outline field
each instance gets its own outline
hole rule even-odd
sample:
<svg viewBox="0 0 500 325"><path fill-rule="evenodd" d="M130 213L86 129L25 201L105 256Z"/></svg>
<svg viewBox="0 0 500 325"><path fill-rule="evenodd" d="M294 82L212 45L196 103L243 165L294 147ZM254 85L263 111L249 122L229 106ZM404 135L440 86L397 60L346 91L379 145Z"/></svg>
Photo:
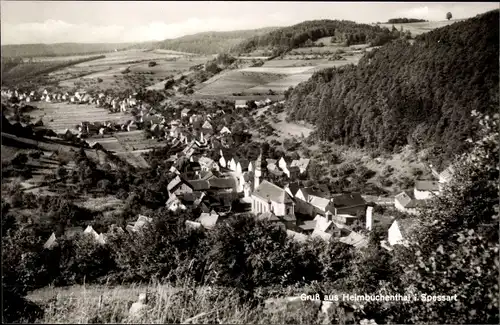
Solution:
<svg viewBox="0 0 500 325"><path fill-rule="evenodd" d="M59 86L64 88L83 87L89 90L99 90L112 89L116 90L131 89L154 86L156 84L160 85L168 77L174 76L187 71L192 66L206 62L209 58L205 56L196 56L192 54L180 52L164 50L147 51L141 50L129 50L125 51L106 53L106 57L92 62L87 62L53 72L49 77L52 79L59 81ZM152 60L157 64L152 67L148 65ZM128 68L129 72L125 74L123 72Z"/></svg>
<svg viewBox="0 0 500 325"><path fill-rule="evenodd" d="M56 103L37 102L33 104L40 109L31 111L29 114L35 121L42 117L43 124L58 133L63 133L67 129L76 132L76 125L84 121L95 122L114 121L119 123L123 123L132 118L122 113L117 113L109 114L107 110L96 106L92 104L78 104Z"/></svg>
<svg viewBox="0 0 500 325"><path fill-rule="evenodd" d="M243 69L242 70L230 71L222 75L217 78L213 78L205 83L205 85L198 93L202 94L221 95L231 93L241 92L241 90L252 88L259 85L268 83L282 78L284 74L277 72L256 72Z"/></svg>
<svg viewBox="0 0 500 325"><path fill-rule="evenodd" d="M394 24L379 24L379 26L384 27L391 29L393 25L399 30L403 26L403 31L409 30L413 36L415 36L428 32L432 30L453 24L453 23L462 21L465 19L450 19L452 20L434 21L416 23Z"/></svg>

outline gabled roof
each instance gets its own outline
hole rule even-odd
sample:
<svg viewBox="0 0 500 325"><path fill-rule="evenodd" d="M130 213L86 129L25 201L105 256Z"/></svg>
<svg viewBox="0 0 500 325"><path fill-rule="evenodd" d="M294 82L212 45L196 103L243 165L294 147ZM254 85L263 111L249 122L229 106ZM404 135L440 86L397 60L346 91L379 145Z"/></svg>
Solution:
<svg viewBox="0 0 500 325"><path fill-rule="evenodd" d="M200 179L202 180L192 180L188 181L189 183L195 191L207 190L210 188L210 184L208 180L204 180Z"/></svg>
<svg viewBox="0 0 500 325"><path fill-rule="evenodd" d="M214 189L224 189L235 188L236 186L235 180L232 178L210 178L209 181L210 187Z"/></svg>
<svg viewBox="0 0 500 325"><path fill-rule="evenodd" d="M213 159L212 159L208 157L203 156L199 158L198 161L200 164L201 165L208 165L208 166L216 163L215 162Z"/></svg>
<svg viewBox="0 0 500 325"><path fill-rule="evenodd" d="M413 191L405 191L395 196L395 201L399 202L403 207L409 209L418 207L424 205L426 202L426 200L417 200L414 196L414 195Z"/></svg>
<svg viewBox="0 0 500 325"><path fill-rule="evenodd" d="M303 188L299 190L303 193L303 194L306 200L308 200L309 196L312 196L320 198L325 198L325 200L328 196L328 193L326 193L322 191L317 187L306 187L308 188Z"/></svg>
<svg viewBox="0 0 500 325"><path fill-rule="evenodd" d="M286 214L288 215L283 216L283 220L287 221L288 222L296 222L297 220L296 216L293 214Z"/></svg>
<svg viewBox="0 0 500 325"><path fill-rule="evenodd" d="M225 125L220 131L221 135L223 133L231 133L231 132Z"/></svg>
<svg viewBox="0 0 500 325"><path fill-rule="evenodd" d="M294 197L295 195L299 189L300 187L298 182L292 182L286 185L286 188L287 186Z"/></svg>
<svg viewBox="0 0 500 325"><path fill-rule="evenodd" d="M43 247L46 249L51 249L56 243L56 237L54 231L49 238L45 243Z"/></svg>
<svg viewBox="0 0 500 325"><path fill-rule="evenodd" d="M300 228L306 231L309 230L314 230L316 226L316 220L306 220L302 223L304 224L299 225L299 229Z"/></svg>
<svg viewBox="0 0 500 325"><path fill-rule="evenodd" d="M419 191L429 191L434 192L439 191L439 182L437 181L421 180L417 180L415 183L415 189Z"/></svg>
<svg viewBox="0 0 500 325"><path fill-rule="evenodd" d="M265 180L258 187L252 194L265 200L270 200L277 203L293 203L293 201L289 194L283 189Z"/></svg>
<svg viewBox="0 0 500 325"><path fill-rule="evenodd" d="M261 214L256 218L259 220L266 220L276 222L281 220L273 213L271 212L265 212Z"/></svg>
<svg viewBox="0 0 500 325"><path fill-rule="evenodd" d="M324 232L328 231L331 227L333 223L333 222L328 220L327 218L320 215L317 215L314 219L315 222L316 220L315 230L319 230Z"/></svg>
<svg viewBox="0 0 500 325"><path fill-rule="evenodd" d="M315 207L316 207L322 210L322 211L326 211L326 209L330 203L331 201L328 199L310 195L308 198L307 202Z"/></svg>
<svg viewBox="0 0 500 325"><path fill-rule="evenodd" d="M147 217L143 215L139 215L137 220L134 225L135 228L137 229L143 226L148 223L150 223L152 222L152 218Z"/></svg>
<svg viewBox="0 0 500 325"><path fill-rule="evenodd" d="M364 236L356 232L352 231L353 232L350 232L348 236L343 237L339 238L339 241L346 244L354 246L355 248L359 248L366 247L368 244L368 239Z"/></svg>
<svg viewBox="0 0 500 325"><path fill-rule="evenodd" d="M366 202L360 194L361 193L349 193L351 194L346 194L334 195L333 198L333 203L336 208L340 208L365 205L367 203Z"/></svg>
<svg viewBox="0 0 500 325"><path fill-rule="evenodd" d="M243 170L248 168L249 165L249 161L246 159L241 159L237 162L241 165L241 167Z"/></svg>
<svg viewBox="0 0 500 325"><path fill-rule="evenodd" d="M451 180L455 171L454 167L451 164L450 166L440 173L439 176L443 181L447 182Z"/></svg>
<svg viewBox="0 0 500 325"><path fill-rule="evenodd" d="M194 229L200 228L202 226L201 223L197 222L189 221L191 220L186 220L185 223L187 227Z"/></svg>
<svg viewBox="0 0 500 325"><path fill-rule="evenodd" d="M168 191L172 191L173 190L182 184L184 184L183 183L192 188L190 184L184 180L178 175L168 184L167 189Z"/></svg>
<svg viewBox="0 0 500 325"><path fill-rule="evenodd" d="M205 121L202 126L202 129L213 129L212 125L207 121Z"/></svg>
<svg viewBox="0 0 500 325"><path fill-rule="evenodd" d="M190 112L192 110L188 108L184 108L181 112L181 114L186 114Z"/></svg>

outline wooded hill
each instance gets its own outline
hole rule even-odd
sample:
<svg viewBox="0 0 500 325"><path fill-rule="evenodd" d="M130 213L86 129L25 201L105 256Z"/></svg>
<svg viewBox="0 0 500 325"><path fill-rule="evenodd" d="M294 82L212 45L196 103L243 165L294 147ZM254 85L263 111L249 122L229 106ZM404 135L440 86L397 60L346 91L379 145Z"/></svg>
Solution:
<svg viewBox="0 0 500 325"><path fill-rule="evenodd" d="M155 49L171 50L199 54L215 54L229 51L231 48L245 40L254 36L264 34L276 29L280 27L268 27L259 29L221 32L206 32L189 35L173 39L169 39L158 42L152 42L142 43L136 46L139 47L145 47Z"/></svg>
<svg viewBox="0 0 500 325"><path fill-rule="evenodd" d="M286 108L290 118L294 120L306 120L317 125L316 135L321 139L346 144L393 151L406 144L414 144L419 148L430 147L435 149L433 157L441 161L446 160L465 149L463 141L470 136L474 129L470 117L471 111L488 112L498 111L499 77L498 53L499 49L499 11L495 10L418 36L413 45L403 40L397 40L365 55L356 66L352 65L337 69L333 68L320 71L307 81L298 85L289 95Z"/></svg>
<svg viewBox="0 0 500 325"><path fill-rule="evenodd" d="M2 57L22 57L26 58L33 57L54 57L58 56L81 55L110 52L116 49L120 50L131 46L133 43L59 43L55 44L27 44L5 45L1 45Z"/></svg>
<svg viewBox="0 0 500 325"><path fill-rule="evenodd" d="M299 47L307 42L313 42L324 37L334 37L337 42L345 42L349 45L358 44L370 43L374 46L382 45L396 36L391 34L389 29L366 24L359 24L352 21L326 20L314 20L307 21L288 27L281 28L262 35L257 35L242 42L232 49L233 52L242 53L248 53L260 49L270 49L282 53L294 48Z"/></svg>

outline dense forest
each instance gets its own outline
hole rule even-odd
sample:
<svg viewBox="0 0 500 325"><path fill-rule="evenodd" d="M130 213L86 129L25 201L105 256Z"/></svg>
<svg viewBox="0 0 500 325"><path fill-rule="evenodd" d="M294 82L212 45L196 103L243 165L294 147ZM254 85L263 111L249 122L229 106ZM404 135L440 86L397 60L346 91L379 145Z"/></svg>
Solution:
<svg viewBox="0 0 500 325"><path fill-rule="evenodd" d="M374 46L382 45L393 38L394 38L389 29L365 24L359 24L351 21L341 20L315 20L311 21L307 21L288 27L278 29L263 35L258 35L244 41L231 50L239 53L248 53L258 49L266 48L275 50L281 53L288 50L299 47L309 41L315 41L324 37L334 37L337 42L345 42L349 45L357 44L370 43Z"/></svg>
<svg viewBox="0 0 500 325"><path fill-rule="evenodd" d="M170 50L200 54L215 54L228 51L233 47L248 38L267 33L278 28L279 27L270 27L262 29L219 32L206 32L189 35L173 39L168 39L160 42L142 43L137 46L142 47L146 44L148 48Z"/></svg>
<svg viewBox="0 0 500 325"><path fill-rule="evenodd" d="M423 19L407 18L393 18L388 20L388 23L413 23L426 22L428 21Z"/></svg>
<svg viewBox="0 0 500 325"><path fill-rule="evenodd" d="M305 120L317 124L316 136L320 139L346 144L392 151L409 143L418 148L434 148L432 158L439 158L438 162L449 158L465 149L464 140L471 136L474 126L469 117L471 111L490 112L498 110L498 91L499 11L497 10L418 36L413 45L404 40L398 40L366 54L356 66L352 65L337 69L333 68L320 71L307 81L298 85L288 96L287 111L291 120Z"/></svg>

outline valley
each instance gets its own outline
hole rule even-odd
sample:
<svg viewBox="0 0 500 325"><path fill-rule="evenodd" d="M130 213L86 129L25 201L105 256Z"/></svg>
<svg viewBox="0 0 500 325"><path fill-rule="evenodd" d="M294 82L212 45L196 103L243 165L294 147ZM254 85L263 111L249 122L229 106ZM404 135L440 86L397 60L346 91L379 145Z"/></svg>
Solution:
<svg viewBox="0 0 500 325"><path fill-rule="evenodd" d="M491 266L498 262L498 149L498 23L498 9L467 18L408 23L362 23L338 19L308 20L288 26L194 34L160 41L90 44L76 43L1 45L7 56L2 58L2 218L4 321L47 323L231 323L310 324L455 323L498 323L497 269ZM385 295L390 292L412 295L440 293L460 296L461 304L414 301L411 308L402 307L402 301L328 301L323 295L350 294ZM463 278L482 280L465 285ZM320 297L307 302L301 296Z"/></svg>

